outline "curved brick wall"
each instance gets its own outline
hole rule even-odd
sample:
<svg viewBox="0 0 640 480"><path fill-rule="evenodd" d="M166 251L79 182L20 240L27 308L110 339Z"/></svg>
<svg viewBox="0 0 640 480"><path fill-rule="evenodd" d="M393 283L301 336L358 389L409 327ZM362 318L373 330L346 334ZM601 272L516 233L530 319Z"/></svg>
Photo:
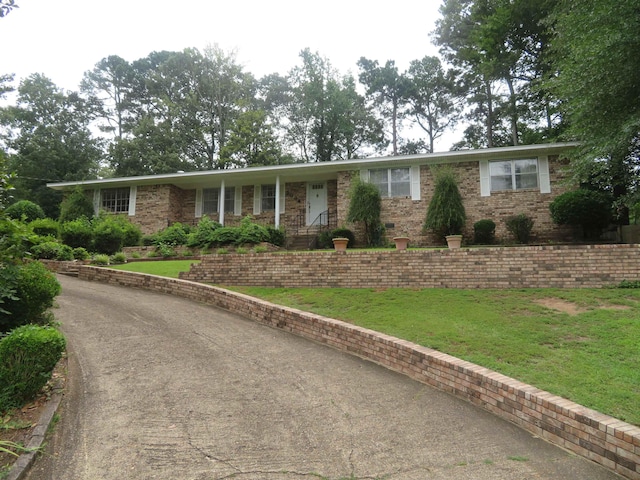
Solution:
<svg viewBox="0 0 640 480"><path fill-rule="evenodd" d="M629 424L479 366L415 344L329 318L274 304L216 287L188 281L81 265L78 269L79 278L89 281L97 281L134 288L142 288L179 296L217 306L267 325L287 331L370 360L422 382L462 398L499 416L550 442L605 466L630 479L640 480L640 428ZM336 258L347 258L351 256L334 254Z"/></svg>

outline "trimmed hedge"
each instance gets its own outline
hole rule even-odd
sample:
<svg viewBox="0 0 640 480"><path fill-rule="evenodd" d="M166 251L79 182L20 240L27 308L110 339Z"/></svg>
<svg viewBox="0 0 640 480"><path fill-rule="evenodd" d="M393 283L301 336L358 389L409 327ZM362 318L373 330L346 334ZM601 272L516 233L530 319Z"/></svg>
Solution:
<svg viewBox="0 0 640 480"><path fill-rule="evenodd" d="M7 336L0 340L0 413L23 405L34 397L46 384L51 377L54 367L61 358L66 346L65 338L59 331L52 327L45 327L33 325L26 325L15 329Z"/></svg>

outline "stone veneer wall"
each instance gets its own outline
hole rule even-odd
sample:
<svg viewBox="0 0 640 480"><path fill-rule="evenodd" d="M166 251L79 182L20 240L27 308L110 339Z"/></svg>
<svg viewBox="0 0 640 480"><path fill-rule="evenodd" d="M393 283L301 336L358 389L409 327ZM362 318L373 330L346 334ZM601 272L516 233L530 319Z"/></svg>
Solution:
<svg viewBox="0 0 640 480"><path fill-rule="evenodd" d="M600 245L587 245L500 247L448 250L366 251L348 250L344 252L327 251L289 254L276 253L212 255L203 257L202 262L180 276L185 279L223 285L256 286L292 288L300 287L389 288L398 287L429 288L597 288L616 284L624 280L640 281L640 245L605 244Z"/></svg>
<svg viewBox="0 0 640 480"><path fill-rule="evenodd" d="M79 266L79 278L133 288L141 288L179 296L203 303L214 305L272 327L281 329L375 362L397 372L466 400L499 416L552 443L598 463L630 479L640 480L640 428L629 424L482 367L413 343L329 318L278 305L212 286L181 280L88 266ZM344 259L351 255L334 255ZM245 273L258 271L253 268Z"/></svg>

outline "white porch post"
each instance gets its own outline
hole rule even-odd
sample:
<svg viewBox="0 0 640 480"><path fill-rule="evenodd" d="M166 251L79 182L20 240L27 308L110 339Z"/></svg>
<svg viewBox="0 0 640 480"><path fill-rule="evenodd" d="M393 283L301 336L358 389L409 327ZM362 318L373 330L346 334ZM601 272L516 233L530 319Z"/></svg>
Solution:
<svg viewBox="0 0 640 480"><path fill-rule="evenodd" d="M279 228L280 220L280 176L276 176L275 193L275 229Z"/></svg>
<svg viewBox="0 0 640 480"><path fill-rule="evenodd" d="M224 226L225 204L225 185L224 178L221 182L220 192L219 205L219 223L223 226Z"/></svg>

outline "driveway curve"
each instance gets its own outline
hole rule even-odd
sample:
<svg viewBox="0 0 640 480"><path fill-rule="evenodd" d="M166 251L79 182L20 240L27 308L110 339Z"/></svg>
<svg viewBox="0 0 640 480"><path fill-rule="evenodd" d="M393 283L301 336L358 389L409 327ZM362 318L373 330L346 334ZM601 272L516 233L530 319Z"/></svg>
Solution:
<svg viewBox="0 0 640 480"><path fill-rule="evenodd" d="M60 277L63 288L56 314L69 343L69 379L59 422L46 450L27 475L30 480L165 479L215 480L372 479L404 480L443 479L614 479L619 477L598 465L565 452L476 407L369 362L209 306L171 296Z"/></svg>

